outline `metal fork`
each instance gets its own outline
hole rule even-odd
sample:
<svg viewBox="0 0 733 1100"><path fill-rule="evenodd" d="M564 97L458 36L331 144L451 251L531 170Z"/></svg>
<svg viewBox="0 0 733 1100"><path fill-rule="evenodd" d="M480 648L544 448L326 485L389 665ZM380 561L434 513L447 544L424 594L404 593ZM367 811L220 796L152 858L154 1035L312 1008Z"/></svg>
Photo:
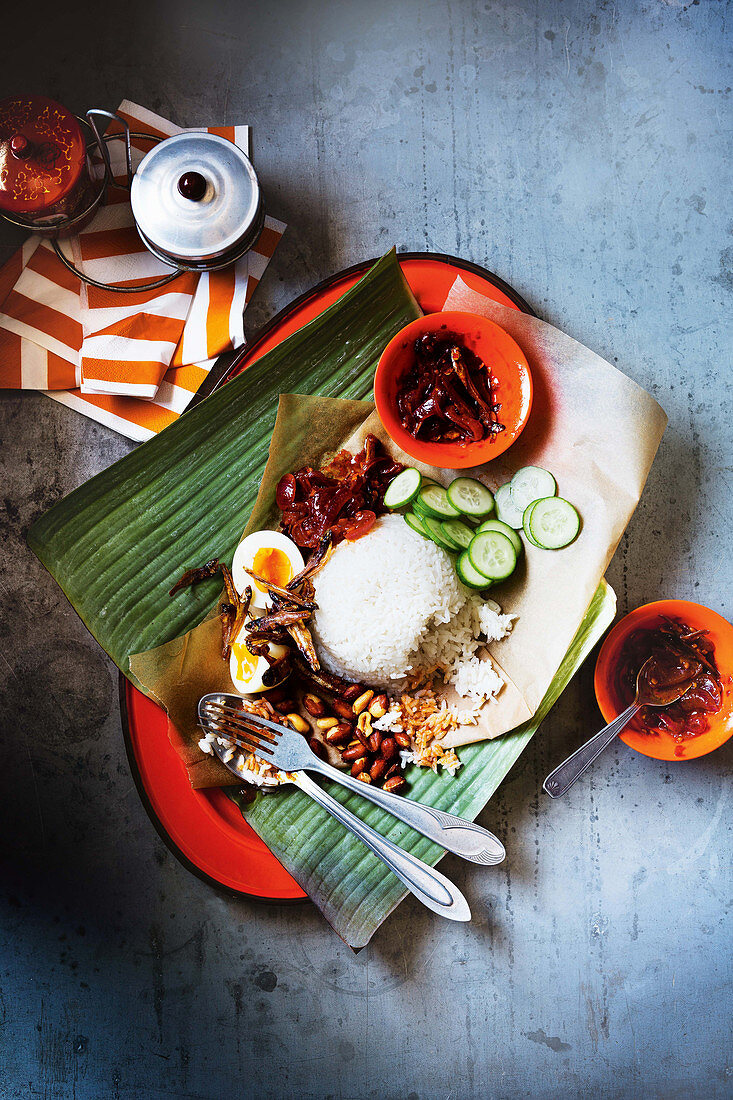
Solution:
<svg viewBox="0 0 733 1100"><path fill-rule="evenodd" d="M427 806L362 782L324 762L314 754L303 738L286 727L258 716L249 714L241 709L241 696L224 693L213 693L202 697L199 704L199 721L210 703L214 704L224 719L242 721L261 728L252 737L274 739L280 757L287 762L275 765L285 770L296 771L302 769L318 772L371 801L446 850L472 862L487 865L496 865L504 860L506 853L503 845L497 837L482 827L452 814ZM290 757L294 752L298 763L289 763Z"/></svg>
<svg viewBox="0 0 733 1100"><path fill-rule="evenodd" d="M198 708L199 723L205 732L216 736L212 746L217 755L234 774L239 776L239 772L225 759L226 749L217 742L221 738L271 763L287 775L287 779L312 798L372 850L420 901L435 913L455 921L470 921L471 915L467 901L455 885L441 873L405 851L372 828L330 795L305 773L305 768L319 771L342 782L346 778L314 755L301 735L280 725L249 714L230 702L241 703L240 697L219 693L214 693L201 697ZM367 785L355 780L353 789L360 794L366 794Z"/></svg>

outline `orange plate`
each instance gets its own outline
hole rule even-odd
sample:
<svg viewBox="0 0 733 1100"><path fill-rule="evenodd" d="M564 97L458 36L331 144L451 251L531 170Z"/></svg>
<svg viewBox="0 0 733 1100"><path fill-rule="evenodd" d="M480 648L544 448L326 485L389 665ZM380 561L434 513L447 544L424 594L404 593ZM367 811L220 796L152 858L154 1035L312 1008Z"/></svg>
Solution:
<svg viewBox="0 0 733 1100"><path fill-rule="evenodd" d="M619 696L614 684L614 674L623 645L633 630L653 627L659 624L664 616L680 619L695 629L703 629L707 631L715 647L715 655L723 685L723 704L721 710L710 718L710 728L704 733L680 743L664 730L659 733L645 733L635 730L632 723L620 737L626 744L646 756L669 761L690 760L707 754L726 742L733 734L733 626L714 611L690 601L671 599L646 604L625 616L609 633L600 651L595 669L594 684L597 701L606 723L611 722L627 706Z"/></svg>
<svg viewBox="0 0 733 1100"><path fill-rule="evenodd" d="M527 361L519 345L497 324L478 315L465 312L447 311L427 315L410 323L393 338L382 353L375 374L374 391L376 406L382 424L392 440L410 456L426 464L448 469L459 469L483 465L502 454L513 444L526 424L532 404L532 380ZM414 438L402 425L398 416L396 402L401 378L414 362L414 342L424 335L442 331L453 334L488 366L498 382L496 393L501 406L499 417L505 428L503 432L476 443L463 444L425 441Z"/></svg>
<svg viewBox="0 0 733 1100"><path fill-rule="evenodd" d="M131 771L143 803L160 836L185 867L205 881L239 895L262 900L283 902L304 900L307 896L243 819L237 806L219 789L193 791L184 768L169 739L167 714L120 676L120 691L123 731ZM399 255L399 263L422 309L428 313L439 310L459 273L470 286L502 304L531 313L530 307L511 287L486 270L459 258L423 253ZM353 286L374 261L365 261L324 281L286 307L263 328L255 342L243 349L221 377L215 369L211 373L212 382L238 374L293 332L312 320Z"/></svg>

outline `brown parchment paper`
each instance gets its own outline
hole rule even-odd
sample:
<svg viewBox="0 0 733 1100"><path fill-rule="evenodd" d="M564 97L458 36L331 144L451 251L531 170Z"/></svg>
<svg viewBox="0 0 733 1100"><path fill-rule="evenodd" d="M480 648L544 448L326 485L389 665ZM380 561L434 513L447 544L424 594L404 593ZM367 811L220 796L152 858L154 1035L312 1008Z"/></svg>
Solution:
<svg viewBox="0 0 733 1100"><path fill-rule="evenodd" d="M582 519L581 533L571 546L559 552L543 551L528 544L513 577L495 590L503 610L519 616L509 637L490 647L489 654L507 681L497 698L483 706L478 724L454 731L444 742L456 746L499 736L533 716L566 653L638 501L667 422L665 414L653 398L623 373L576 341L542 321L496 303L473 291L458 277L444 307L479 313L503 326L523 348L532 372L534 393L531 417L518 442L497 460L466 474L480 477L492 490L507 481L520 466L535 464L548 468L558 480L559 492L577 507ZM370 402L352 402L296 395L282 395L268 462L247 531L277 526L279 515L273 497L280 476L306 463L318 465L327 454L345 445L349 450L359 450L368 431L378 436L395 456L447 485L456 472L418 465L389 441ZM183 758L194 787L236 784L236 778L199 748L195 716L197 699L208 690L232 690L227 668L219 655L219 621L210 619L183 638L131 659L131 668L146 691L164 705L173 724L170 737ZM460 706L462 701L450 689L445 696Z"/></svg>
<svg viewBox="0 0 733 1100"><path fill-rule="evenodd" d="M145 692L163 706L169 717L169 738L185 763L193 788L242 785L214 756L203 753L198 745L201 734L196 722L198 700L205 693L218 690L233 691L227 664L221 659L221 626L215 610L204 622L187 634L161 646L130 658L130 667ZM281 475L307 464L318 466L326 453L335 449L352 434L374 407L372 402L329 399L307 395L285 394L280 396L267 463L253 510L244 533L277 526L280 515L274 500L276 487Z"/></svg>

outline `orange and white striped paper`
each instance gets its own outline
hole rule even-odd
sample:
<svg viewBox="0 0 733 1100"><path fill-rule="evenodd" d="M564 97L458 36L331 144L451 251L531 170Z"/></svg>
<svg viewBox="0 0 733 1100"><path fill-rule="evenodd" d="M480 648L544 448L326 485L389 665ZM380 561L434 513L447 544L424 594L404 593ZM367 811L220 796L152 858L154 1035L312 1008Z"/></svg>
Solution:
<svg viewBox="0 0 733 1100"><path fill-rule="evenodd" d="M87 286L64 267L47 241L32 236L0 271L0 388L34 388L138 441L150 437L181 415L220 354L244 344L243 312L286 226L269 216L254 249L226 270L198 275L186 273L158 290L122 294ZM64 243L79 268L96 280L136 286L171 271L144 248L135 228L126 191L111 187L106 205L78 237ZM139 106L125 101L118 110L133 130L161 138L182 132L180 128ZM249 127L213 127L208 130L228 138L249 153ZM109 143L114 176L124 175L124 147L121 141ZM143 139L133 140L134 164L151 145Z"/></svg>

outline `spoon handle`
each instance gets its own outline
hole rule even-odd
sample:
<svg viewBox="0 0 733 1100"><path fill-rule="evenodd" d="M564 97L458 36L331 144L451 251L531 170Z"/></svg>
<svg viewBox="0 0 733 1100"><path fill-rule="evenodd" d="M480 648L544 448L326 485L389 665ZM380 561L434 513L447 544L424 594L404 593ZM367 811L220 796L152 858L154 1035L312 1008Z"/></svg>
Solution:
<svg viewBox="0 0 733 1100"><path fill-rule="evenodd" d="M543 789L553 798L564 795L575 782L590 766L630 721L640 708L639 704L633 702L627 709L580 747L547 776L543 784Z"/></svg>
<svg viewBox="0 0 733 1100"><path fill-rule="evenodd" d="M404 884L427 908L448 919L461 922L470 921L471 915L467 901L458 888L442 874L378 833L324 790L304 771L296 772L291 781L320 805L346 828L360 839Z"/></svg>
<svg viewBox="0 0 733 1100"><path fill-rule="evenodd" d="M506 854L503 844L493 834L472 822L361 782L314 757L313 769L372 802L446 850L472 862L487 865L495 865L502 862Z"/></svg>

